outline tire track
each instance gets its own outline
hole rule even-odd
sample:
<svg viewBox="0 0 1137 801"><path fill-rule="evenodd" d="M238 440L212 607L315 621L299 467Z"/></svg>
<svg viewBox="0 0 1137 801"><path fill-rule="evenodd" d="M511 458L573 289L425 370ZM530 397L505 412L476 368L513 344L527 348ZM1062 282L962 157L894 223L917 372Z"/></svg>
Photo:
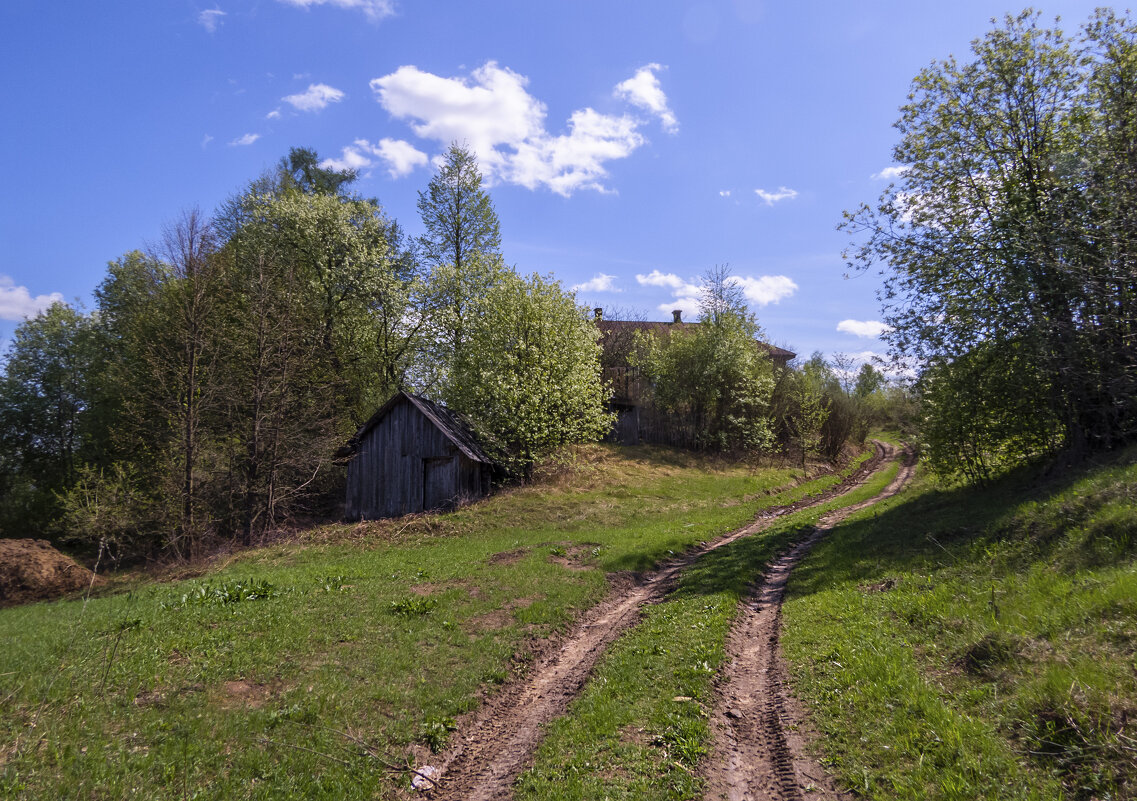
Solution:
<svg viewBox="0 0 1137 801"><path fill-rule="evenodd" d="M727 641L728 660L712 716L713 747L705 776L707 780L706 801L800 801L808 790L809 799L845 799L853 797L841 791L821 766L805 754L806 738L801 729L801 715L787 689L785 666L780 652L781 610L787 581L793 568L834 527L854 513L895 494L912 478L915 461L907 450L900 471L882 493L868 500L825 515L810 535L774 561L744 603ZM891 446L886 446L890 460L901 455Z"/></svg>
<svg viewBox="0 0 1137 801"><path fill-rule="evenodd" d="M750 524L668 562L658 570L639 579L618 581L609 596L585 615L564 638L537 656L527 676L511 683L479 709L461 721L450 746L433 763L437 768L426 794L430 799L480 801L511 798L514 780L530 760L542 737L542 727L563 714L572 700L578 695L602 653L628 628L638 622L643 606L660 602L674 586L680 573L703 555L739 539L763 531L780 518L804 508L813 507L852 490L879 467L887 452L878 442L875 455L844 481L818 496L781 507L768 508Z"/></svg>

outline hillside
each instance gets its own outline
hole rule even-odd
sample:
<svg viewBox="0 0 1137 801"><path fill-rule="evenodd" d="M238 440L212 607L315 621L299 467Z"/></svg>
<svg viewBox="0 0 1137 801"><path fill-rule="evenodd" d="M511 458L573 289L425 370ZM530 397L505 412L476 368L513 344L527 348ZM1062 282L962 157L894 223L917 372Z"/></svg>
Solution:
<svg viewBox="0 0 1137 801"><path fill-rule="evenodd" d="M549 471L537 486L511 491L451 514L315 529L292 541L241 555L193 580L136 585L131 591L90 599L27 606L0 611L0 796L34 798L131 796L165 798L202 792L208 797L309 798L372 798L408 785L407 763L444 746L455 721L517 672L576 616L602 599L611 578L617 582L750 520L762 508L808 498L838 482L831 476L799 484L796 471L720 464L664 449L595 447L577 450L571 463Z"/></svg>
<svg viewBox="0 0 1137 801"><path fill-rule="evenodd" d="M883 444L838 474L803 481L795 471L713 462L661 448L588 447L544 471L536 483L452 513L312 529L287 542L233 556L196 578L105 589L90 598L0 610L0 797L401 798L416 784L430 798L708 799L735 781L768 782L773 797L970 798L1127 798L1135 792L1137 581L1133 544L1137 451L1057 478L1023 470L983 489L945 488L895 461L896 448ZM770 716L777 731L758 735L757 765L771 746L785 752L761 775L743 776L728 758L749 726ZM747 638L764 643L753 666L780 703L751 711L743 699L759 686L747 674ZM785 599L766 591L789 575ZM804 703L802 709L779 688L783 682Z"/></svg>
<svg viewBox="0 0 1137 801"><path fill-rule="evenodd" d="M924 478L906 498L887 501L843 526L805 561L790 582L784 643L798 689L814 711L830 767L867 798L1132 798L1137 792L1137 541L1137 451L1130 452L1053 478L1024 469L986 488L945 489Z"/></svg>

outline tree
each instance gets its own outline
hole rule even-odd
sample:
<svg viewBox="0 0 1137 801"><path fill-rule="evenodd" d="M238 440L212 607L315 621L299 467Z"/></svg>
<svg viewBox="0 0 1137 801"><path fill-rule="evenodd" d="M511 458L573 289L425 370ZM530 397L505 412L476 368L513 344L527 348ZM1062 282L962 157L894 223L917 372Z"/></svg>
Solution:
<svg viewBox="0 0 1137 801"><path fill-rule="evenodd" d="M499 222L490 197L482 187L482 179L474 155L464 147L452 142L442 164L425 191L419 193L418 207L426 233L419 240L420 253L430 267L428 310L435 343L434 364L442 371L455 360L464 340L466 321L478 299L504 275L505 269L501 259ZM438 380L432 376L427 383Z"/></svg>
<svg viewBox="0 0 1137 801"><path fill-rule="evenodd" d="M820 353L814 353L810 360L792 376L789 393L793 405L787 417L787 422L793 433L794 440L800 451L802 470L806 468L809 454L827 455L825 429L831 418L832 402L831 394L827 391L830 387L830 377L828 369Z"/></svg>
<svg viewBox="0 0 1137 801"><path fill-rule="evenodd" d="M89 406L91 373L98 357L93 339L91 318L62 303L56 303L40 314L18 325L4 360L4 372L0 380L0 494L5 498L0 513L0 530L10 535L44 534L54 525L60 510L56 493L67 491L75 480L85 442L85 416Z"/></svg>
<svg viewBox="0 0 1137 801"><path fill-rule="evenodd" d="M344 197L346 188L357 179L359 173L355 169L341 170L320 167L318 154L310 148L290 148L288 156L281 159L278 169L281 190L285 191L294 189L306 194L322 194Z"/></svg>
<svg viewBox="0 0 1137 801"><path fill-rule="evenodd" d="M701 289L699 324L663 336L642 336L638 364L651 383L653 403L685 427L684 437L699 447L715 450L762 450L772 442L769 405L774 388L773 369L768 355L759 345L760 329L728 267L716 267L705 273Z"/></svg>
<svg viewBox="0 0 1137 801"><path fill-rule="evenodd" d="M477 255L498 255L501 243L498 218L491 199L482 188L482 179L475 156L466 148L455 143L450 145L437 172L424 192L419 192L418 207L426 233L421 240L423 255L431 264L450 264L460 273L466 269L471 258Z"/></svg>
<svg viewBox="0 0 1137 801"><path fill-rule="evenodd" d="M404 254L391 248L398 233L373 202L334 195L287 190L277 195L253 194L233 206L236 218L225 252L231 283L231 344L224 361L229 389L227 420L228 463L234 479L229 514L245 542L257 531L317 502L321 494L331 492L329 469L333 452L391 391L401 386L421 320L410 305L419 281Z"/></svg>
<svg viewBox="0 0 1137 801"><path fill-rule="evenodd" d="M468 319L467 345L461 349L440 394L447 405L472 419L477 429L498 445L499 452L513 469L525 473L536 458L565 443L598 439L608 432L613 420L604 410L608 392L600 380L598 332L587 310L576 305L574 296L561 288L559 282L534 274L525 279L508 271L487 292L475 315Z"/></svg>
<svg viewBox="0 0 1137 801"><path fill-rule="evenodd" d="M1039 28L1037 13L1023 12L972 44L972 61L935 63L917 76L897 127L902 136L893 156L904 168L899 187L889 187L874 210L866 206L846 215L845 228L862 240L849 256L858 268L885 264L884 318L893 328L886 336L895 354L937 371L937 414L949 414L952 393L946 383L966 376L970 385L955 384L954 394L972 393L975 413L990 417L991 425L978 428L994 436L1020 428L994 423L1013 411L1033 435L988 443L967 443L968 448L988 447L1012 462L1057 442L1077 451L1111 447L1137 437L1137 368L1131 344L1137 332L1137 281L1132 224L1137 202L1137 158L1137 110L1131 80L1137 76L1137 28L1104 10L1073 40L1058 30ZM1035 379L1031 391L1008 407L999 353ZM967 360L967 369L948 369L957 360ZM974 398L985 387L992 395Z"/></svg>

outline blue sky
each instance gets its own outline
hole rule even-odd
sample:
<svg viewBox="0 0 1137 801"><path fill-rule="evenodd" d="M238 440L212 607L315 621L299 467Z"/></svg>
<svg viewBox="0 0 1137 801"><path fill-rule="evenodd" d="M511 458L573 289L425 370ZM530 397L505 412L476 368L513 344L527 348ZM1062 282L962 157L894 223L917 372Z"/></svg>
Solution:
<svg viewBox="0 0 1137 801"><path fill-rule="evenodd" d="M969 41L990 29L990 19L1021 8L974 0L947 2L576 1L268 0L66 2L53 4L7 0L0 11L0 63L9 77L0 93L6 185L0 215L0 343L6 342L20 319L56 297L91 305L91 292L104 277L106 262L158 239L164 224L191 206L210 211L298 145L314 148L325 158L360 168L359 193L374 197L413 234L421 231L415 203L447 141L460 138L477 151L500 217L505 259L523 272L553 273L587 305L636 309L653 319L670 319L674 307L693 317L691 286L709 266L730 263L770 340L799 352L880 353L876 275L843 279L841 212L880 195L896 134L892 125L914 75L933 60L966 55ZM1095 2L1049 2L1035 6L1071 30L1088 18Z"/></svg>

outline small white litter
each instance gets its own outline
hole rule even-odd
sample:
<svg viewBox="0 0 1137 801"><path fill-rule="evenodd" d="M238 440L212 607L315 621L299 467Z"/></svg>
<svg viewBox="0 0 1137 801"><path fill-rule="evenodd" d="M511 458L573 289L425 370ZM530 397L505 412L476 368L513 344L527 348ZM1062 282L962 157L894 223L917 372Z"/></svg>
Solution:
<svg viewBox="0 0 1137 801"><path fill-rule="evenodd" d="M412 778L412 789L417 790L428 790L434 787L440 774L439 769L433 766L428 765L417 769Z"/></svg>

